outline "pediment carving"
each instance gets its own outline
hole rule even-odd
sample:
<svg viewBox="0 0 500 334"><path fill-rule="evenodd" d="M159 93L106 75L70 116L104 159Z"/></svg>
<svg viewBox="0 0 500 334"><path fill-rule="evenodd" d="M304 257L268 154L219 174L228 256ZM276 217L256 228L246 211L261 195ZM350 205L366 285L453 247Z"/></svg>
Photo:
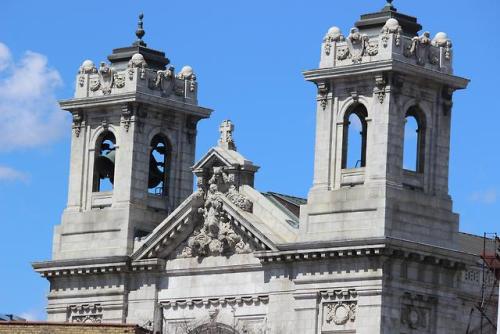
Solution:
<svg viewBox="0 0 500 334"><path fill-rule="evenodd" d="M227 200L240 209L247 212L251 212L252 208L252 202L243 195L239 193L234 183L234 174L228 174L224 167L216 166L213 167L206 183L201 179L198 184L197 197L203 198L203 205L197 209L198 215L198 220L193 232L190 237L179 246L174 253L174 257L191 257L224 256L252 252L255 248L249 237L238 228L234 218L225 208Z"/></svg>

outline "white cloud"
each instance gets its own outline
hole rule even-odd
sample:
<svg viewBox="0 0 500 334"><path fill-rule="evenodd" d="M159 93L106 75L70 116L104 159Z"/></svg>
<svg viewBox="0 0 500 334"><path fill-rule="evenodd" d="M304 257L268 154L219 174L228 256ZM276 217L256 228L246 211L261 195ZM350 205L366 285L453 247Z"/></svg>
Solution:
<svg viewBox="0 0 500 334"><path fill-rule="evenodd" d="M6 45L0 42L0 71L1 71L8 67L9 64L11 60L11 55L9 50Z"/></svg>
<svg viewBox="0 0 500 334"><path fill-rule="evenodd" d="M488 190L474 192L471 194L469 199L473 202L475 202L483 204L492 204L496 203L497 199L497 190L495 189L486 189Z"/></svg>
<svg viewBox="0 0 500 334"><path fill-rule="evenodd" d="M66 129L68 115L59 109L55 95L55 89L61 85L62 81L58 71L47 67L47 59L43 54L27 51L19 62L12 61L9 49L5 44L0 43L0 151L10 151L20 148L31 148L46 145L61 137Z"/></svg>
<svg viewBox="0 0 500 334"><path fill-rule="evenodd" d="M15 181L28 182L29 178L28 174L9 167L0 165L0 182L5 181Z"/></svg>

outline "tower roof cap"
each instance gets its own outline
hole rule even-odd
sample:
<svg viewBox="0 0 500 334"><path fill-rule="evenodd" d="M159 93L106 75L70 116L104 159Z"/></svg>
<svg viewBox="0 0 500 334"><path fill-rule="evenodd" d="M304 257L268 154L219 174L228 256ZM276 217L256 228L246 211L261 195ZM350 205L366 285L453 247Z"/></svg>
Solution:
<svg viewBox="0 0 500 334"><path fill-rule="evenodd" d="M387 0L386 5L378 12L361 15L360 20L355 23L355 25L360 31L375 28L382 28L385 24L388 19L393 18L397 20L401 26L404 33L415 37L422 28L422 27L417 21L417 17L410 16L405 14L399 13L392 3L394 0Z"/></svg>
<svg viewBox="0 0 500 334"><path fill-rule="evenodd" d="M166 65L170 63L169 59L166 57L164 52L148 48L146 43L142 39L145 34L143 23L144 13L139 13L137 28L135 33L137 37L136 41L132 43L132 46L113 49L112 54L108 56L108 60L113 64L126 63L136 54L141 54L148 65L148 67L160 70L164 70Z"/></svg>

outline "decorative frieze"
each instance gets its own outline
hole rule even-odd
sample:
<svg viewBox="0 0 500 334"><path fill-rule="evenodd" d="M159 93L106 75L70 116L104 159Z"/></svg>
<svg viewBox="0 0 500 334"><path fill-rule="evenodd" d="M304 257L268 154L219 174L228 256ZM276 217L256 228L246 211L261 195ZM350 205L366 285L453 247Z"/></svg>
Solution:
<svg viewBox="0 0 500 334"><path fill-rule="evenodd" d="M227 296L221 297L199 298L178 299L162 301L159 303L165 308L187 308L198 307L200 308L209 306L242 305L250 305L267 304L269 300L269 295L244 295L242 296Z"/></svg>
<svg viewBox="0 0 500 334"><path fill-rule="evenodd" d="M100 304L83 304L79 305L69 305L67 309L68 309L67 314L68 314L67 321L69 322L84 323L101 323L103 316L103 312L102 308Z"/></svg>

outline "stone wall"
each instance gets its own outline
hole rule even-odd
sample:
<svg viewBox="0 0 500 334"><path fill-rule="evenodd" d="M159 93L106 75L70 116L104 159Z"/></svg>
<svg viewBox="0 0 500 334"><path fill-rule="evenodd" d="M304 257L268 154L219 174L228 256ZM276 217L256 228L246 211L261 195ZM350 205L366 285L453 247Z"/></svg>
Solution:
<svg viewBox="0 0 500 334"><path fill-rule="evenodd" d="M146 334L152 333L136 325L118 324L85 324L63 323L31 322L0 322L0 334L123 334L127 333L134 334Z"/></svg>

